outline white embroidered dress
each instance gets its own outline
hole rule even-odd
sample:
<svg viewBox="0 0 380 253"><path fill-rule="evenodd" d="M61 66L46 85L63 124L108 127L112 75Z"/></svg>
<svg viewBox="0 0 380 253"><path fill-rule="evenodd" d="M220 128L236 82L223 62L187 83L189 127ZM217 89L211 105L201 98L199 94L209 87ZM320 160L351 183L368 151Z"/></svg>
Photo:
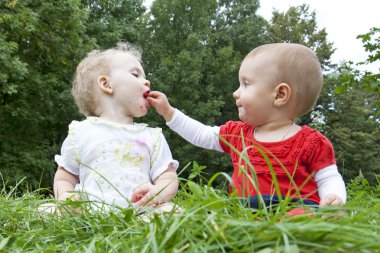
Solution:
<svg viewBox="0 0 380 253"><path fill-rule="evenodd" d="M69 133L62 146L61 151L61 155L56 155L55 160L59 166L64 167L68 172L79 176L79 182L75 188L82 198L100 203L95 206L99 207L103 204L114 206L125 207L129 206L129 200L133 191L136 187L145 183L151 182L155 179L167 169L171 162L176 170L178 167L178 162L172 158L171 152L160 128L151 128L144 124L133 124L129 125L112 122L101 119L97 117L89 117L85 120L80 122L74 120L69 126Z"/></svg>

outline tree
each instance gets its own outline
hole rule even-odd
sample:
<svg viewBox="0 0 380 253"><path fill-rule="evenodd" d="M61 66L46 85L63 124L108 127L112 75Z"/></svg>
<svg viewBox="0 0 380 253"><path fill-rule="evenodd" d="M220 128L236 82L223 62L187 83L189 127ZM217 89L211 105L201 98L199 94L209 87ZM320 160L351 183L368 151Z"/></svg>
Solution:
<svg viewBox="0 0 380 253"><path fill-rule="evenodd" d="M333 144L339 169L347 182L353 179L361 173L372 183L377 183L374 176L375 174L379 174L380 168L380 152L380 138L379 123L374 116L377 113L373 110L374 100L374 95L356 86L348 88L345 92L335 93L336 89L341 85L340 78L342 74L338 73L329 75L320 101L325 119L326 126L325 133Z"/></svg>
<svg viewBox="0 0 380 253"><path fill-rule="evenodd" d="M361 39L365 49L369 54L368 59L363 63L358 63L358 65L369 63L380 62L380 27L372 27L368 33L360 35L357 38ZM376 112L375 117L378 122L380 122L380 110L379 112L380 104L380 67L377 73L372 73L366 70L360 83L361 83L367 93L371 93L374 97L374 108L373 108Z"/></svg>
<svg viewBox="0 0 380 253"><path fill-rule="evenodd" d="M221 90L221 96L225 102L223 107L221 107L221 117L213 124L223 124L229 120L238 120L238 115L235 106L235 102L231 94L239 87L238 73L240 65L245 56L253 49L258 46L269 42L269 38L267 34L267 30L268 22L262 17L256 14L259 7L259 1L244 0L226 1L218 1L218 7L214 17L210 43L210 47L214 49L213 54L217 56L222 53L223 57L227 51L230 59L220 58L216 57L217 64L210 62L214 65L211 67L214 78L211 83L218 87L223 83L223 90Z"/></svg>
<svg viewBox="0 0 380 253"><path fill-rule="evenodd" d="M323 69L327 70L333 66L330 61L330 57L334 51L333 44L327 41L327 33L325 28L318 30L316 15L315 11L309 11L309 6L304 4L297 7L290 7L287 11L283 13L276 11L273 12L271 23L268 28L268 33L272 43L284 42L297 43L302 44L312 49L316 53L323 68Z"/></svg>
<svg viewBox="0 0 380 253"><path fill-rule="evenodd" d="M167 94L171 103L187 113L201 120L207 119L205 123L215 122L217 117L221 117L219 108L225 103L220 94L221 83L218 88L211 82L214 72L209 66L218 66L217 57L224 57L224 63L229 66L228 62L232 56L232 50L227 49L218 56L214 53L216 49L210 48L210 38L213 17L217 8L216 1L205 1L207 2L176 0L157 0L152 5L147 22L148 31L143 55L144 67L152 84L152 89L163 91ZM152 113L147 121L144 117L144 121L157 122L157 126L162 126L175 157L181 162L182 166L191 161L198 161L205 164L213 154L209 152L201 152L171 132L164 126L163 119Z"/></svg>
<svg viewBox="0 0 380 253"><path fill-rule="evenodd" d="M205 2L177 0L155 0L152 5L147 21L148 32L144 54L144 59L148 76L151 80L153 88L165 92L173 105L201 122L212 125L220 125L229 120L238 120L235 104L232 94L239 86L238 73L241 62L247 53L257 46L271 42L288 41L284 34L276 30L285 20L290 20L282 27L287 29L292 25L297 25L297 29L292 30L288 33L292 42L305 44L320 53L320 57L328 64L328 59L332 52L331 44L327 43L325 30L317 31L314 13L309 14L306 6L291 9L285 14L276 13L271 25L256 13L259 6L259 1L244 0L226 1L222 0ZM208 171L233 170L227 157L193 147L163 126L162 119L153 114L149 118L154 122L165 129L165 133L176 157L184 164L188 162L195 161L210 167Z"/></svg>
<svg viewBox="0 0 380 253"><path fill-rule="evenodd" d="M30 182L42 180L42 186L50 183L52 179L53 165L52 156L57 150L57 146L67 126L69 115L75 115L77 111L73 105L70 94L70 82L76 60L83 56L83 50L91 46L83 32L84 30L82 19L86 16L85 12L79 8L78 1L71 0L55 2L33 0L35 1L1 1L0 31L2 43L0 54L0 63L2 71L0 82L1 86L0 129L0 170L4 178L12 182L17 181L26 176Z"/></svg>
<svg viewBox="0 0 380 253"><path fill-rule="evenodd" d="M14 1L9 0L0 2L0 67L2 71L0 77L0 171L5 179L13 183L27 176L27 181L33 184L39 183L43 186L50 186L56 167L53 156L59 152L59 148L67 132L67 125L74 119L82 119L77 109L70 94L72 77L79 61L92 49L115 46L116 42L127 40L134 42L140 39L138 27L142 27L141 17L144 10L140 1L83 1L77 0L49 1L36 0Z"/></svg>
<svg viewBox="0 0 380 253"><path fill-rule="evenodd" d="M94 39L97 45L101 49L114 47L117 42L126 41L134 43L144 42L140 35L144 33L143 29L145 29L142 25L142 18L146 9L142 4L142 0L131 1L117 0L82 0L82 7L88 11L88 17L86 20L86 34L93 39Z"/></svg>
<svg viewBox="0 0 380 253"><path fill-rule="evenodd" d="M379 77L379 73L372 73L368 71L359 71L352 62L346 62L338 67L334 75L330 75L326 82L324 92L321 97L321 107L326 118L328 128L327 135L330 136L336 151L338 164L341 168L346 179L349 180L362 173L371 183L376 184L375 174L379 174L380 168L379 164L380 158L379 147L380 139L379 96L380 92ZM359 65L376 62L380 59L379 28L372 28L369 33L358 36L362 41L365 48L370 54L366 62L356 63Z"/></svg>

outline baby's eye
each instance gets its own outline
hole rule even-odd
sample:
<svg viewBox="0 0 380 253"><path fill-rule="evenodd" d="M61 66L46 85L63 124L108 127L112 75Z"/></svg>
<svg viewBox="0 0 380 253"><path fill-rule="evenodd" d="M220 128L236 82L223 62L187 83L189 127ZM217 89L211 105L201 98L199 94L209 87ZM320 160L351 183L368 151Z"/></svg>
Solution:
<svg viewBox="0 0 380 253"><path fill-rule="evenodd" d="M138 74L134 73L131 73L131 75L135 76L137 79L139 77Z"/></svg>
<svg viewBox="0 0 380 253"><path fill-rule="evenodd" d="M241 84L245 87L247 87L249 84L250 83L244 82Z"/></svg>

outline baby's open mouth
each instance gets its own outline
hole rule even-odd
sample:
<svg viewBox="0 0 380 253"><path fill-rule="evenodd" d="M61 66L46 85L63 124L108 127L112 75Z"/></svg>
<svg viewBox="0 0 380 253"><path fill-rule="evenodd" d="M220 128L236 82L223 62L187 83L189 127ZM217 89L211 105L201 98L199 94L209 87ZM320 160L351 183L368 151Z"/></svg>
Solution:
<svg viewBox="0 0 380 253"><path fill-rule="evenodd" d="M144 93L143 96L145 99L149 97L149 95L150 91L148 91Z"/></svg>

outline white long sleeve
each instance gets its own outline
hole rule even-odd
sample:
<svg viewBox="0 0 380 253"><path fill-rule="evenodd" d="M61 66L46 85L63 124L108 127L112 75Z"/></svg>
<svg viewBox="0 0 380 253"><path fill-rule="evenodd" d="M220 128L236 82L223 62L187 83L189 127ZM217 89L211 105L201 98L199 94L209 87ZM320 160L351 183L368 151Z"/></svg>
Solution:
<svg viewBox="0 0 380 253"><path fill-rule="evenodd" d="M213 127L205 125L187 116L178 110L176 109L171 120L166 123L170 129L177 133L183 138L192 144L196 146L204 148L218 151L223 152L223 150L219 142L219 133L220 127L216 126Z"/></svg>
<svg viewBox="0 0 380 253"><path fill-rule="evenodd" d="M347 197L345 184L340 174L337 169L337 166L334 164L331 165L318 171L315 176L314 179L317 184L318 189L318 193L320 197L320 199L324 199L328 194L335 194L341 198L344 204L345 202L346 204L346 199Z"/></svg>

